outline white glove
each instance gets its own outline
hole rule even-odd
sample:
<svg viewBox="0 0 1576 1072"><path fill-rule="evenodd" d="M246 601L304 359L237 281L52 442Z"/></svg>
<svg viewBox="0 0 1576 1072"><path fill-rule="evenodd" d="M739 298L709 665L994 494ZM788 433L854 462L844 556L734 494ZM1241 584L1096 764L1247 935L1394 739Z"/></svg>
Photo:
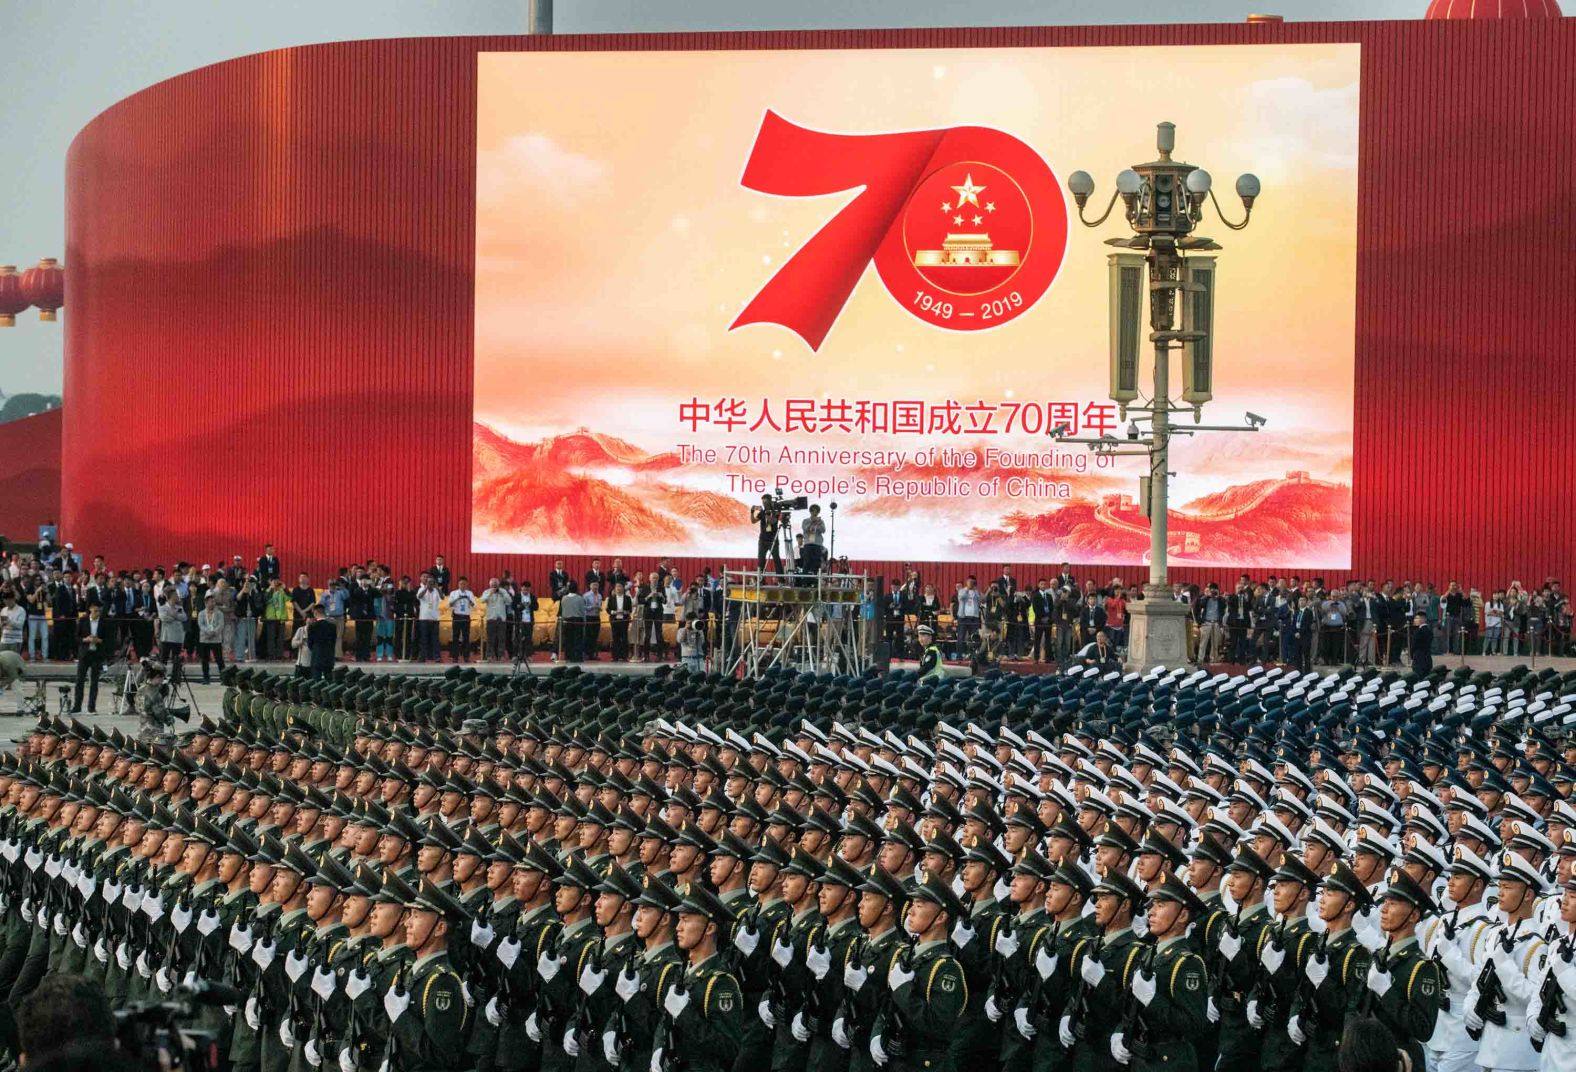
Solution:
<svg viewBox="0 0 1576 1072"><path fill-rule="evenodd" d="M653 1050L649 1072L663 1072L663 1062L664 1052L663 1048L659 1047Z"/></svg>
<svg viewBox="0 0 1576 1072"><path fill-rule="evenodd" d="M795 1014L790 1024L790 1033L795 1040L802 1043L809 1041L810 1036L809 1032L804 1023L802 1012Z"/></svg>
<svg viewBox="0 0 1576 1072"><path fill-rule="evenodd" d="M793 955L793 949L792 945L779 939L771 948L771 959L781 967L785 968L790 965Z"/></svg>
<svg viewBox="0 0 1576 1072"><path fill-rule="evenodd" d="M870 1041L869 1050L874 1063L878 1066L885 1066L889 1060L888 1056L882 1045L882 1039L880 1035L873 1035Z"/></svg>
<svg viewBox="0 0 1576 1072"><path fill-rule="evenodd" d="M371 976L360 970L354 970L347 976L345 986L346 994L352 1001L356 1000L371 987Z"/></svg>
<svg viewBox="0 0 1576 1072"><path fill-rule="evenodd" d="M1372 963L1367 976L1367 986L1377 997L1383 997L1391 988L1393 984L1392 978L1388 971L1380 967L1377 963Z"/></svg>
<svg viewBox="0 0 1576 1072"><path fill-rule="evenodd" d="M1077 1042L1072 1028L1070 1016L1063 1016L1058 1025L1058 1038L1064 1048L1071 1049Z"/></svg>
<svg viewBox="0 0 1576 1072"><path fill-rule="evenodd" d="M244 1007L243 1014L246 1024L254 1031L260 1029L260 1014L257 1001L255 997L249 997Z"/></svg>
<svg viewBox="0 0 1576 1072"><path fill-rule="evenodd" d="M1464 1017L1464 1024L1470 1031L1482 1031L1485 1026L1485 1020L1476 1012L1476 999L1466 1006ZM1474 987L1474 996L1476 991Z"/></svg>
<svg viewBox="0 0 1576 1072"><path fill-rule="evenodd" d="M83 924L79 921L74 927L71 932L71 937L73 942L79 949L83 949L87 948L87 940L85 930Z"/></svg>
<svg viewBox="0 0 1576 1072"><path fill-rule="evenodd" d="M904 967L900 961L895 961L890 969L888 977L888 985L890 990L895 991L915 978L915 973L910 969Z"/></svg>
<svg viewBox="0 0 1576 1072"><path fill-rule="evenodd" d="M512 938L506 937L499 942L495 952L497 957L506 969L512 969L522 949L521 943Z"/></svg>
<svg viewBox="0 0 1576 1072"><path fill-rule="evenodd" d="M604 1032L602 1036L603 1057L610 1066L617 1067L620 1061L617 1049L617 1037L615 1032L611 1029Z"/></svg>
<svg viewBox="0 0 1576 1072"><path fill-rule="evenodd" d="M1026 1040L1032 1039L1038 1031L1029 1020L1027 1007L1020 1006L1014 1009L1014 1024L1020 1035Z"/></svg>
<svg viewBox="0 0 1576 1072"><path fill-rule="evenodd" d="M173 982L170 978L169 973L167 968L161 967L154 972L154 985L163 993L168 993L173 987Z"/></svg>
<svg viewBox="0 0 1576 1072"><path fill-rule="evenodd" d="M164 915L164 904L161 896L157 894L149 894L143 898L139 909L154 923Z"/></svg>
<svg viewBox="0 0 1576 1072"><path fill-rule="evenodd" d="M314 1040L309 1038L305 1043L303 1047L303 1055L305 1060L308 1065L315 1068L322 1065L321 1054Z"/></svg>
<svg viewBox="0 0 1576 1072"><path fill-rule="evenodd" d="M850 1048L851 1044L846 1028L846 1019L840 1016L834 1019L831 1028L831 1036L835 1044L845 1050Z"/></svg>
<svg viewBox="0 0 1576 1072"><path fill-rule="evenodd" d="M806 964L813 977L818 981L824 980L829 972L832 960L831 950L829 946L818 948L812 944L807 950L806 957Z"/></svg>
<svg viewBox="0 0 1576 1072"><path fill-rule="evenodd" d="M538 1020L537 1013L533 1012L528 1017L525 1024L525 1029L528 1036L533 1042L541 1042L542 1036Z"/></svg>
<svg viewBox="0 0 1576 1072"><path fill-rule="evenodd" d="M147 958L147 952L138 953L136 960L136 970L138 975L144 979L151 979L153 972L151 964Z"/></svg>
<svg viewBox="0 0 1576 1072"><path fill-rule="evenodd" d="M35 848L29 848L24 855L24 864L28 871L36 871L43 860L43 855Z"/></svg>
<svg viewBox="0 0 1576 1072"><path fill-rule="evenodd" d="M53 931L56 936L63 937L68 934L68 925L63 911L55 915L53 922Z"/></svg>
<svg viewBox="0 0 1576 1072"><path fill-rule="evenodd" d="M593 964L587 963L580 976L578 983L579 987L583 994L590 996L601 986L607 975L607 970L596 970Z"/></svg>
<svg viewBox="0 0 1576 1072"><path fill-rule="evenodd" d="M1233 961L1241 950L1242 946L1241 938L1228 930L1222 934L1219 943L1220 952L1227 962Z"/></svg>
<svg viewBox="0 0 1576 1072"><path fill-rule="evenodd" d="M1010 958L1015 955L1019 947L1019 940L1017 934L1012 929L1006 929L998 935L995 944L995 952L1004 958Z"/></svg>
<svg viewBox="0 0 1576 1072"><path fill-rule="evenodd" d="M484 1016L486 1020L491 1026L496 1027L501 1026L502 1021L497 998L493 997L489 1001L484 1008Z"/></svg>
<svg viewBox="0 0 1576 1072"><path fill-rule="evenodd" d="M566 1055L573 1057L578 1057L580 1053L580 1047L575 1029L571 1027L565 1033L562 1043L562 1048Z"/></svg>
<svg viewBox="0 0 1576 1072"><path fill-rule="evenodd" d="M211 909L197 916L196 922L199 935L206 937L215 931L219 926L220 918L217 912Z"/></svg>
<svg viewBox="0 0 1576 1072"><path fill-rule="evenodd" d="M252 949L251 956L260 970L266 971L277 955L276 943L270 942L256 944Z"/></svg>
<svg viewBox="0 0 1576 1072"><path fill-rule="evenodd" d="M1106 969L1096 956L1086 955L1080 963L1080 976L1089 986L1098 986L1106 975Z"/></svg>
<svg viewBox="0 0 1576 1072"><path fill-rule="evenodd" d="M632 971L627 970L620 973L615 983L615 993L623 1001L628 1002L640 989L640 978L638 974Z"/></svg>
<svg viewBox="0 0 1576 1072"><path fill-rule="evenodd" d="M1125 1033L1117 1032L1111 1037L1110 1050L1113 1057L1120 1063L1125 1065L1131 1063L1132 1055L1125 1045Z"/></svg>
<svg viewBox="0 0 1576 1072"><path fill-rule="evenodd" d="M1219 1022L1220 1018L1220 1012L1212 996L1208 998L1206 1006L1206 1018L1208 1022L1214 1024Z"/></svg>
<svg viewBox="0 0 1576 1072"><path fill-rule="evenodd" d="M63 866L63 862L60 857L52 855L44 861L44 870L47 877L51 879L57 878L61 873Z"/></svg>
<svg viewBox="0 0 1576 1072"><path fill-rule="evenodd" d="M551 982L561 970L562 963L556 954L544 953L538 957L537 966L538 973L544 982Z"/></svg>
<svg viewBox="0 0 1576 1072"><path fill-rule="evenodd" d="M121 900L123 906L130 914L139 911L144 895L140 887L128 887L122 895Z"/></svg>
<svg viewBox="0 0 1576 1072"><path fill-rule="evenodd" d="M288 1017L281 1022L278 1031L278 1036L282 1044L287 1048L293 1048L296 1040L294 1035L292 1023Z"/></svg>
<svg viewBox="0 0 1576 1072"><path fill-rule="evenodd" d="M408 1008L411 1000L408 992L404 992L392 987L384 995L382 1003L388 1019L391 1024L397 1021Z"/></svg>
<svg viewBox="0 0 1576 1072"><path fill-rule="evenodd" d="M754 927L741 927L734 936L734 946L746 957L750 956L758 946L760 938L760 931Z"/></svg>
<svg viewBox="0 0 1576 1072"><path fill-rule="evenodd" d="M93 950L94 957L102 964L107 964L109 957L108 947L105 939L101 937L94 943Z"/></svg>
<svg viewBox="0 0 1576 1072"><path fill-rule="evenodd" d="M1272 974L1276 973L1284 963L1286 954L1275 941L1267 941L1260 955L1261 963L1265 970Z"/></svg>
<svg viewBox="0 0 1576 1072"><path fill-rule="evenodd" d="M1054 954L1049 954L1042 948L1036 951L1035 958L1035 967L1037 972L1042 980L1048 980L1055 971L1058 963L1058 956Z"/></svg>
<svg viewBox="0 0 1576 1072"><path fill-rule="evenodd" d="M309 965L308 959L292 950L286 957L284 970L291 983L297 983Z"/></svg>
<svg viewBox="0 0 1576 1072"><path fill-rule="evenodd" d="M969 921L961 918L953 928L951 934L952 941L960 950L966 947L975 936L975 930Z"/></svg>
<svg viewBox="0 0 1576 1072"><path fill-rule="evenodd" d="M1000 1009L996 1002L993 994L987 997L984 1009L985 1014L989 1022L993 1023L997 1023L1001 1020L1002 1014Z"/></svg>
<svg viewBox="0 0 1576 1072"><path fill-rule="evenodd" d="M664 1009L672 1019L677 1020L687 1007L690 1001L690 996L686 989L681 986L676 985L667 992L664 998Z"/></svg>
<svg viewBox="0 0 1576 1072"><path fill-rule="evenodd" d="M770 998L763 998L759 1004L757 1010L759 1018L766 1027L771 1028L775 1028L776 1024L775 1018L770 1008Z"/></svg>
<svg viewBox="0 0 1576 1072"><path fill-rule="evenodd" d="M470 939L472 944L480 948L486 948L490 946L494 937L494 932L491 927L478 921L473 921L470 930Z"/></svg>
<svg viewBox="0 0 1576 1072"><path fill-rule="evenodd" d="M131 968L132 959L128 948L124 943L116 949L116 961L121 970L125 971Z"/></svg>
<svg viewBox="0 0 1576 1072"><path fill-rule="evenodd" d="M21 915L25 922L31 924L34 920L35 915L32 903L29 901L24 901L20 908Z"/></svg>
<svg viewBox="0 0 1576 1072"><path fill-rule="evenodd" d="M1264 1020L1260 1014L1257 1001L1256 999L1248 1001L1246 1008L1246 1018L1248 1022L1254 1029L1258 1030L1264 1028Z"/></svg>
<svg viewBox="0 0 1576 1072"><path fill-rule="evenodd" d="M850 960L845 966L843 974L844 987L852 992L857 993L866 982L869 972L856 961Z"/></svg>
<svg viewBox="0 0 1576 1072"><path fill-rule="evenodd" d="M341 1072L357 1072L356 1061L354 1053L350 1045L342 1046L338 1059L338 1066Z"/></svg>
<svg viewBox="0 0 1576 1072"><path fill-rule="evenodd" d="M183 933L189 927L193 917L189 908L183 907L179 902L172 907L170 914L171 924L177 933Z"/></svg>
<svg viewBox="0 0 1576 1072"><path fill-rule="evenodd" d="M1157 979L1152 975L1140 970L1135 976L1132 983L1133 994L1139 1001L1142 1006L1148 1007L1157 994Z"/></svg>
<svg viewBox="0 0 1576 1072"><path fill-rule="evenodd" d="M1304 1045L1307 1041L1306 1036L1301 1027L1300 1022L1300 1014L1295 1014L1290 1017L1287 1026L1287 1031L1288 1035L1293 1042L1298 1045Z"/></svg>
<svg viewBox="0 0 1576 1072"><path fill-rule="evenodd" d="M1304 967L1304 972L1307 978L1317 989L1329 975L1329 962L1327 957L1321 953L1309 958Z"/></svg>
<svg viewBox="0 0 1576 1072"><path fill-rule="evenodd" d="M310 988L321 1000L328 1000L336 988L336 976L332 971L320 967L314 970Z"/></svg>
<svg viewBox="0 0 1576 1072"><path fill-rule="evenodd" d="M1376 952L1385 945L1386 939L1375 920L1375 910L1370 907L1357 914L1354 918L1352 929L1360 945L1369 952Z"/></svg>
<svg viewBox="0 0 1576 1072"><path fill-rule="evenodd" d="M46 907L40 906L36 912L36 921L38 926L46 932L50 930L51 924L51 915Z"/></svg>

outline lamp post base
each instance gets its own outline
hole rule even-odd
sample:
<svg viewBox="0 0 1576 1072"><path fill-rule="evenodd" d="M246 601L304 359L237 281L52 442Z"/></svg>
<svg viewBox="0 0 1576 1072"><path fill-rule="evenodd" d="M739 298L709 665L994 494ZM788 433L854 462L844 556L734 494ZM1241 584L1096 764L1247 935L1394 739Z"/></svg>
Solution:
<svg viewBox="0 0 1576 1072"><path fill-rule="evenodd" d="M1145 585L1143 600L1130 602L1127 608L1128 628L1127 669L1143 674L1158 665L1172 668L1185 665L1187 657L1186 630L1189 607L1176 601L1170 588Z"/></svg>

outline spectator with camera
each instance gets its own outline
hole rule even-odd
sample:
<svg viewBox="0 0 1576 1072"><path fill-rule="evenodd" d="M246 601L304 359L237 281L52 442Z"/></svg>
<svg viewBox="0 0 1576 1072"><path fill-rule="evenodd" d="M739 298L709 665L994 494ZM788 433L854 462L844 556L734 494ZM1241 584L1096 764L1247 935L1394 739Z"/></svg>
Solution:
<svg viewBox="0 0 1576 1072"><path fill-rule="evenodd" d="M169 668L172 678L179 680L181 674L182 656L186 639L186 627L190 617L174 584L167 584L157 611L159 634L159 660Z"/></svg>
<svg viewBox="0 0 1576 1072"><path fill-rule="evenodd" d="M471 641L471 616L476 603L475 595L469 588L467 576L460 576L455 588L448 593L448 605L451 617L451 632L452 660L457 663L470 661Z"/></svg>
<svg viewBox="0 0 1576 1072"><path fill-rule="evenodd" d="M257 639L258 623L266 607L266 598L260 590L254 577L247 575L242 580L234 598L234 629L231 645L232 657L237 663L253 661L257 655Z"/></svg>
<svg viewBox="0 0 1576 1072"><path fill-rule="evenodd" d="M225 623L223 614L218 608L218 598L212 591L203 596L204 604L197 617L198 641L197 648L202 667L204 685L211 683L210 660L216 661L220 674L224 672L223 638L225 634Z"/></svg>
<svg viewBox="0 0 1576 1072"><path fill-rule="evenodd" d="M441 611L442 594L430 573L424 572L421 577L421 584L415 595L417 611L416 632L417 662L438 662L442 660L439 645L439 627Z"/></svg>

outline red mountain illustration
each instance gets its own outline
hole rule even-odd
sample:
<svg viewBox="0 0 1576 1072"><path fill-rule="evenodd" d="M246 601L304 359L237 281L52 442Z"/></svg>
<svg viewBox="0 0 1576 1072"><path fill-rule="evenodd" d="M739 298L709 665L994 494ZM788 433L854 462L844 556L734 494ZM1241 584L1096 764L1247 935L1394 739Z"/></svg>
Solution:
<svg viewBox="0 0 1576 1072"><path fill-rule="evenodd" d="M1259 481L1203 497L1168 515L1169 551L1176 561L1201 563L1259 561L1315 563L1339 555L1348 542L1351 529L1351 498L1349 486L1310 480L1305 473L1292 473L1284 480ZM1096 562L1130 560L1148 555L1148 524L1128 495L1107 495L1097 503L1077 502L1042 514L1009 513L998 529L973 529L965 542L968 547L1054 548L1058 554Z"/></svg>
<svg viewBox="0 0 1576 1072"><path fill-rule="evenodd" d="M570 433L553 436L533 443L521 443L508 438L482 423L473 423L473 481L542 465L563 469L623 467L643 471L659 471L679 465L678 457L672 452L650 455L622 439L582 428Z"/></svg>
<svg viewBox="0 0 1576 1072"><path fill-rule="evenodd" d="M653 541L680 543L686 539L685 526L648 508L638 496L591 477L552 472L541 468L478 481L473 494L473 526L536 541L583 544L615 539L632 542Z"/></svg>

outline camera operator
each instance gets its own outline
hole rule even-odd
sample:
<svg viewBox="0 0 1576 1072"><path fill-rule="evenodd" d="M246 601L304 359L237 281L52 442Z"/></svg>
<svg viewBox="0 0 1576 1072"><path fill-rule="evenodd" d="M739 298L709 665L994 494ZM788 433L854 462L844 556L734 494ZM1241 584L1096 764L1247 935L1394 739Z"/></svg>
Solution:
<svg viewBox="0 0 1576 1072"><path fill-rule="evenodd" d="M115 1045L115 1019L102 986L80 976L63 974L45 978L19 1003L16 1013L16 1027L19 1044L19 1066L32 1067L67 1047L75 1049L90 1047L101 1053L112 1053ZM112 1064L99 1067L114 1068L119 1066Z"/></svg>
<svg viewBox="0 0 1576 1072"><path fill-rule="evenodd" d="M783 515L778 502L771 494L764 494L760 506L751 508L751 521L759 526L757 553L757 572L764 570L766 560L769 554L778 574L782 574L783 566L777 538Z"/></svg>
<svg viewBox="0 0 1576 1072"><path fill-rule="evenodd" d="M821 516L821 508L819 504L812 504L809 508L809 513L802 523L801 528L803 539L803 571L808 574L820 573L826 561L826 551L825 540L827 528L825 520Z"/></svg>
<svg viewBox="0 0 1576 1072"><path fill-rule="evenodd" d="M173 679L179 680L181 675L182 657L186 634L186 625L189 617L175 584L167 584L159 596L158 612L160 649L160 661L166 664Z"/></svg>
<svg viewBox="0 0 1576 1072"><path fill-rule="evenodd" d="M144 682L136 693L136 708L140 718L137 738L144 742L171 746L175 744L174 721L178 718L184 720L190 716L187 708L169 705L169 692L164 665L150 660L143 660Z"/></svg>

